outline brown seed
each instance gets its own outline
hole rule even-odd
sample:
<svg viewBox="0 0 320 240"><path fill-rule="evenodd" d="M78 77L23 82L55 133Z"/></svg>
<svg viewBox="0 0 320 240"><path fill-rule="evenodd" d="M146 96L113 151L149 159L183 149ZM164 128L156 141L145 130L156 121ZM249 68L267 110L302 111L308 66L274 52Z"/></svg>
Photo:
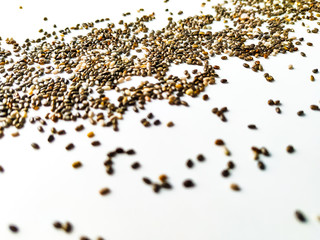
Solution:
<svg viewBox="0 0 320 240"><path fill-rule="evenodd" d="M110 194L111 190L108 188L103 188L99 191L100 195L104 195L102 196Z"/></svg>
<svg viewBox="0 0 320 240"><path fill-rule="evenodd" d="M0 165L0 172L3 173L4 172L4 168Z"/></svg>
<svg viewBox="0 0 320 240"><path fill-rule="evenodd" d="M173 127L174 125L175 124L171 121L167 123L167 127Z"/></svg>
<svg viewBox="0 0 320 240"><path fill-rule="evenodd" d="M224 84L228 83L228 80L226 79L221 79L220 82Z"/></svg>
<svg viewBox="0 0 320 240"><path fill-rule="evenodd" d="M18 137L20 135L19 132L15 132L11 134L13 138L14 137Z"/></svg>
<svg viewBox="0 0 320 240"><path fill-rule="evenodd" d="M225 144L223 140L222 139L219 139L215 140L215 145L219 146L223 146Z"/></svg>
<svg viewBox="0 0 320 240"><path fill-rule="evenodd" d="M230 188L234 191L239 191L242 189L239 187L240 186L234 183L233 182L230 186Z"/></svg>
<svg viewBox="0 0 320 240"><path fill-rule="evenodd" d="M273 106L274 105L274 101L271 99L268 100L268 105Z"/></svg>
<svg viewBox="0 0 320 240"><path fill-rule="evenodd" d="M188 159L186 163L186 165L188 168L192 168L194 165L193 161L190 159Z"/></svg>
<svg viewBox="0 0 320 240"><path fill-rule="evenodd" d="M154 115L151 113L150 112L147 116L147 118L152 119L154 118Z"/></svg>
<svg viewBox="0 0 320 240"><path fill-rule="evenodd" d="M300 210L296 210L295 213L296 218L301 222L307 222L307 220L305 216Z"/></svg>
<svg viewBox="0 0 320 240"><path fill-rule="evenodd" d="M227 177L231 174L230 173L228 169L226 169L222 171L221 174L223 177Z"/></svg>
<svg viewBox="0 0 320 240"><path fill-rule="evenodd" d="M37 150L41 148L40 147L37 143L32 143L31 145L33 148Z"/></svg>
<svg viewBox="0 0 320 240"><path fill-rule="evenodd" d="M275 110L278 114L281 114L281 109L278 107L276 107Z"/></svg>
<svg viewBox="0 0 320 240"><path fill-rule="evenodd" d="M235 164L231 161L230 160L227 164L228 168L230 169L234 169L235 168Z"/></svg>
<svg viewBox="0 0 320 240"><path fill-rule="evenodd" d="M286 151L289 153L293 153L295 150L293 146L292 145L288 145L286 148Z"/></svg>
<svg viewBox="0 0 320 240"><path fill-rule="evenodd" d="M54 228L59 229L63 228L62 227L62 224L58 221L57 221L53 223Z"/></svg>
<svg viewBox="0 0 320 240"><path fill-rule="evenodd" d="M55 139L53 135L49 135L48 139L47 139L49 143L52 143Z"/></svg>
<svg viewBox="0 0 320 240"><path fill-rule="evenodd" d="M316 105L310 105L310 109L312 110L316 110L314 111L319 110L319 107Z"/></svg>
<svg viewBox="0 0 320 240"><path fill-rule="evenodd" d="M131 149L130 149L125 152L129 155L134 155L136 153L135 150Z"/></svg>
<svg viewBox="0 0 320 240"><path fill-rule="evenodd" d="M78 126L74 129L78 132L81 131L85 128L84 127L82 124Z"/></svg>
<svg viewBox="0 0 320 240"><path fill-rule="evenodd" d="M72 166L72 167L76 169L81 167L82 165L83 164L79 161L77 161L73 163Z"/></svg>
<svg viewBox="0 0 320 240"><path fill-rule="evenodd" d="M163 174L159 176L159 180L162 182L166 182L168 178L167 175Z"/></svg>
<svg viewBox="0 0 320 240"><path fill-rule="evenodd" d="M294 68L292 64L291 63L288 67L288 69L292 70Z"/></svg>
<svg viewBox="0 0 320 240"><path fill-rule="evenodd" d="M69 233L72 232L73 228L72 224L70 222L66 222L64 226L63 224L63 227L61 228L63 228L65 232Z"/></svg>
<svg viewBox="0 0 320 240"><path fill-rule="evenodd" d="M205 161L205 157L201 154L200 153L197 157L197 159L200 163L201 162Z"/></svg>
<svg viewBox="0 0 320 240"><path fill-rule="evenodd" d="M68 144L65 148L65 149L69 151L70 150L74 149L74 147L75 147L73 143Z"/></svg>
<svg viewBox="0 0 320 240"><path fill-rule="evenodd" d="M224 153L226 156L230 156L231 154L231 153L228 148L224 146Z"/></svg>
<svg viewBox="0 0 320 240"><path fill-rule="evenodd" d="M157 126L161 124L161 121L159 120L155 120L154 122L154 126L155 125Z"/></svg>
<svg viewBox="0 0 320 240"><path fill-rule="evenodd" d="M305 115L304 111L300 110L302 111L298 111L297 114L299 116L304 116Z"/></svg>
<svg viewBox="0 0 320 240"><path fill-rule="evenodd" d="M161 189L161 186L159 184L155 183L153 184L152 185L152 189L155 193L159 193Z"/></svg>
<svg viewBox="0 0 320 240"><path fill-rule="evenodd" d="M152 184L152 182L149 178L145 177L142 178L142 179L145 184L150 185Z"/></svg>
<svg viewBox="0 0 320 240"><path fill-rule="evenodd" d="M9 225L9 228L11 232L16 233L19 231L18 227L15 225Z"/></svg>
<svg viewBox="0 0 320 240"><path fill-rule="evenodd" d="M88 133L87 136L87 137L91 138L95 136L94 131L93 133L92 131Z"/></svg>
<svg viewBox="0 0 320 240"><path fill-rule="evenodd" d="M265 164L263 162L259 161L258 160L258 164L257 164L259 169L264 170L265 170Z"/></svg>
<svg viewBox="0 0 320 240"><path fill-rule="evenodd" d="M132 169L139 169L141 166L139 162L134 162L131 166Z"/></svg>
<svg viewBox="0 0 320 240"><path fill-rule="evenodd" d="M195 186L194 182L190 179L188 179L183 182L183 186L187 188L191 188Z"/></svg>
<svg viewBox="0 0 320 240"><path fill-rule="evenodd" d="M252 124L248 125L248 128L254 130L258 129L257 128L256 125Z"/></svg>
<svg viewBox="0 0 320 240"><path fill-rule="evenodd" d="M206 101L209 99L209 96L206 94L204 94L202 98L205 102Z"/></svg>
<svg viewBox="0 0 320 240"><path fill-rule="evenodd" d="M121 154L125 152L123 148L119 147L118 148L117 147L115 151L117 154Z"/></svg>
<svg viewBox="0 0 320 240"><path fill-rule="evenodd" d="M66 133L66 131L65 130L61 130L56 133L59 135L65 135Z"/></svg>
<svg viewBox="0 0 320 240"><path fill-rule="evenodd" d="M92 144L90 145L95 146L100 146L101 145L100 141L94 141L90 143Z"/></svg>
<svg viewBox="0 0 320 240"><path fill-rule="evenodd" d="M81 235L80 240L89 240L91 239L86 236L82 236Z"/></svg>
<svg viewBox="0 0 320 240"><path fill-rule="evenodd" d="M310 75L310 79L311 81L315 81L315 77L312 75Z"/></svg>

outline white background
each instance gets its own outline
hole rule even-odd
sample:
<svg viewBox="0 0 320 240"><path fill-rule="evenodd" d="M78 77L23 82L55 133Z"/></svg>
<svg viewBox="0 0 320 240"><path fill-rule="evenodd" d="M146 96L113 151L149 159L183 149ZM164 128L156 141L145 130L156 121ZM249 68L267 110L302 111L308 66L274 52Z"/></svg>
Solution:
<svg viewBox="0 0 320 240"><path fill-rule="evenodd" d="M271 240L313 240L320 239L320 222L316 219L320 212L320 136L320 113L309 109L310 104L319 104L320 74L315 74L316 82L310 82L311 69L319 68L320 43L318 34L309 34L298 23L297 30L292 36L305 36L304 46L299 46L308 56L303 59L298 52L260 60L265 70L275 78L275 82L270 83L265 80L262 73L256 73L242 66L243 61L233 58L222 62L219 56L212 59L212 64L221 66L218 75L229 80L229 84L218 84L208 87L205 92L211 99L206 102L199 98L184 97L191 107L170 106L166 101L152 101L139 115L130 110L120 124L120 132L114 133L112 129L93 126L84 121L85 132L74 132L75 123L49 123L43 134L37 131L38 124L32 125L28 122L17 139L10 135L15 129L8 129L0 143L0 163L6 170L0 177L0 239L6 240L17 239L26 240L47 239L78 239L82 234L94 239L100 235L109 240L195 240ZM58 30L84 22L93 22L97 19L109 17L116 23L121 19L132 20L141 15L137 10L144 7L144 14L156 13L157 22L150 24L153 28L163 28L169 15L164 9L169 8L175 15L181 9L185 12L180 18L200 14L200 10L214 14L211 7L214 3L207 3L207 8L201 8L201 1L185 1L171 0L166 4L161 1L61 1L15 1L1 2L0 31L2 38L13 37L21 43L27 38L36 38L42 36L37 30L53 31L52 24L57 24ZM133 156L121 156L116 159L114 176L108 176L103 165L107 153L118 146L135 149L137 154ZM175 189L156 194L140 180L145 176L155 180L162 173L167 174ZM266 171L259 171L249 149L253 146L268 148L272 156L261 160L267 165ZM75 230L70 234L55 230L51 225L55 220L72 222ZM144 128L140 122L151 111L163 124L158 127ZM229 121L224 123L211 113L211 108L227 106L230 111L226 115ZM46 142L51 126L68 131L66 136L57 136L53 145ZM229 178L222 178L220 173L231 158L237 166ZM194 159L201 152L207 159L202 163L197 162L193 170L185 168L186 159ZM225 156L222 149L213 144L216 138L223 138L232 154L229 158ZM267 103L268 99L281 100L282 115L277 114ZM96 134L94 139L103 142L100 147L93 148L85 134L93 130ZM309 220L305 225L297 221L293 213L300 208ZM190 177L197 184L194 189L184 189L181 182ZM232 192L228 186L235 181L243 188L241 192ZM100 197L99 190L104 187L111 187L112 195ZM183 70L192 68L172 66L172 73L182 76ZM12 234L7 228L12 222L20 228L19 234ZM134 171L129 167L135 160L143 164L140 170ZM63 148L72 141L77 147L69 153ZM81 169L74 170L71 165L75 161L84 163ZM46 114L50 109L44 109L38 112L30 112L29 116ZM290 143L297 151L290 155L285 150ZM39 143L41 149L37 152L29 145L33 142ZM137 85L142 79L136 78L125 85ZM254 131L247 128L247 124L257 124L258 130ZM305 110L306 117L297 117L298 110ZM176 123L172 129L165 126L168 120ZM313 41L314 47L305 46L306 41ZM131 11L131 16L123 18L122 13ZM213 23L213 31L222 27ZM288 70L288 64L293 64L294 70ZM96 26L104 27L106 22ZM43 21L43 17L48 17L48 21Z"/></svg>

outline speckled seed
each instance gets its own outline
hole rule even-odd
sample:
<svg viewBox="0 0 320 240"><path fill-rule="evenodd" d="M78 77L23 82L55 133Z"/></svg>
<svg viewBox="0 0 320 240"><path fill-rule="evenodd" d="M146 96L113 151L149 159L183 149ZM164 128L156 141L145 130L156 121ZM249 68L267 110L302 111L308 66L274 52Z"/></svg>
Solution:
<svg viewBox="0 0 320 240"><path fill-rule="evenodd" d="M104 196L105 195L106 195L110 194L111 190L108 188L102 188L99 192L100 194Z"/></svg>
<svg viewBox="0 0 320 240"><path fill-rule="evenodd" d="M82 165L83 164L79 161L77 161L73 163L72 166L73 168L77 168L76 169L81 167Z"/></svg>
<svg viewBox="0 0 320 240"><path fill-rule="evenodd" d="M234 191L239 191L242 189L239 187L240 186L234 183L233 182L230 186L230 188Z"/></svg>
<svg viewBox="0 0 320 240"><path fill-rule="evenodd" d="M31 145L33 148L37 150L41 148L40 147L37 143L32 143Z"/></svg>

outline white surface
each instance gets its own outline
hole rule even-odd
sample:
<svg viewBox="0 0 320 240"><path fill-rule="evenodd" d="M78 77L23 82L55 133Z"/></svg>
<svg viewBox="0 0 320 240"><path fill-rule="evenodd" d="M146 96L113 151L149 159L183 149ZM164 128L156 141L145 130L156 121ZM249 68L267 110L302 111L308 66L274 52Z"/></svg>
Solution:
<svg viewBox="0 0 320 240"><path fill-rule="evenodd" d="M213 65L221 65L218 75L229 80L229 84L218 84L208 87L206 91L210 98L206 103L203 99L186 97L190 108L169 106L166 101L154 101L138 114L130 111L120 123L120 132L114 133L112 129L93 126L84 121L86 130L79 133L74 131L75 123L51 123L45 129L46 133L40 133L35 129L39 124L32 125L28 122L18 138L14 138L9 134L16 129L9 129L0 141L0 163L5 169L5 173L0 174L0 239L8 240L15 239L27 240L46 239L78 239L82 234L94 239L100 235L109 240L192 240L196 239L205 240L278 240L320 240L320 223L316 219L320 212L320 193L318 184L320 180L320 113L309 109L310 104L319 104L320 74L315 74L316 82L310 82L311 69L320 68L319 57L320 49L319 34L306 34L306 29L302 28L294 34L314 43L315 47L298 46L308 55L303 59L298 52L260 60L265 70L276 78L274 83L267 82L261 74L242 67L243 61L233 58L222 62L218 56L212 59ZM168 7L172 12L184 11L183 17L199 14L201 1L190 2L173 0L166 4L161 1L65 1L59 0L48 2L30 1L7 1L1 5L0 24L0 34L2 38L13 37L21 42L26 38L35 38L41 36L38 29L53 30L52 25L57 23L59 29L102 18L109 17L116 23L120 19L135 19L137 15L156 13L157 22L151 25L160 28L166 24L165 19L170 15L163 10ZM115 176L108 176L103 165L107 152L119 146L136 149L137 155L116 157ZM167 174L175 189L156 194L140 180L144 175L154 180L162 173ZM268 168L262 172L257 168L250 149L252 145L268 147L272 157L262 159ZM69 221L74 225L74 232L70 234L55 230L52 226L54 220ZM163 124L158 127L144 128L140 122L151 111ZM58 136L53 144L48 144L46 140L52 126L66 130L68 135ZM211 113L211 108L227 106L230 111L226 115L228 122L224 123ZM193 170L187 169L184 164L188 158L194 159L201 152L207 157L204 163L197 162ZM222 178L220 172L231 158L237 166L229 178ZM213 145L216 138L223 138L232 153L231 157L224 156L222 149ZM94 139L102 141L101 147L93 148L85 134L92 130L97 134ZM268 99L281 100L283 113L279 115L267 103ZM300 224L294 217L295 209L301 209L309 220L307 224ZM192 178L197 186L193 189L184 189L181 184L185 178ZM103 187L110 187L113 193L103 198L98 192ZM244 191L238 193L230 190L229 185L233 182L238 183ZM20 228L19 234L12 234L7 228L11 222ZM130 165L137 160L142 164L142 169L135 171L131 170ZM78 160L85 164L81 169L74 170L70 164ZM63 147L70 142L75 142L76 148L68 153ZM290 155L284 150L291 143L296 149L296 153ZM31 142L39 143L42 150L36 151L30 147ZM248 130L247 125L252 123L257 125L258 131ZM297 110L305 110L306 116L301 118L296 115ZM186 66L174 67L173 73L182 72ZM173 121L175 125L172 129L165 126L168 121ZM210 12L212 3L207 3L206 12ZM129 11L131 16L123 18L122 13ZM288 64L294 64L295 70L288 70ZM41 115L50 109L30 114ZM138 8L144 8L146 12L136 13ZM43 17L49 17L45 23Z"/></svg>

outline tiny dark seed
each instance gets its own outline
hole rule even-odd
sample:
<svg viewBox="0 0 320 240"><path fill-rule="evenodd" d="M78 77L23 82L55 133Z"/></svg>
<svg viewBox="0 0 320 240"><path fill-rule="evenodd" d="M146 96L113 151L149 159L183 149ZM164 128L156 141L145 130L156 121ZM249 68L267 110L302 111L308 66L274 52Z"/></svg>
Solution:
<svg viewBox="0 0 320 240"><path fill-rule="evenodd" d="M249 68L250 67L249 64L245 63L242 65L246 68Z"/></svg>
<svg viewBox="0 0 320 240"><path fill-rule="evenodd" d="M158 184L154 184L153 183L152 188L155 193L159 193L161 189L161 186Z"/></svg>
<svg viewBox="0 0 320 240"><path fill-rule="evenodd" d="M40 147L37 143L32 143L31 145L33 148L37 150L41 148Z"/></svg>
<svg viewBox="0 0 320 240"><path fill-rule="evenodd" d="M4 168L0 165L0 172L4 173L2 172L4 172Z"/></svg>
<svg viewBox="0 0 320 240"><path fill-rule="evenodd" d="M316 105L310 105L310 109L313 110L319 110L319 107Z"/></svg>
<svg viewBox="0 0 320 240"><path fill-rule="evenodd" d="M203 98L204 101L206 101L210 98L209 97L207 94L204 94L202 98Z"/></svg>
<svg viewBox="0 0 320 240"><path fill-rule="evenodd" d="M57 221L53 223L54 228L59 229L63 228L62 227L62 224L59 222Z"/></svg>
<svg viewBox="0 0 320 240"><path fill-rule="evenodd" d="M197 159L199 162L203 162L205 159L205 157L201 154L200 153L197 157Z"/></svg>
<svg viewBox="0 0 320 240"><path fill-rule="evenodd" d="M258 160L258 164L257 164L259 169L264 170L265 170L265 164L263 162L259 161Z"/></svg>
<svg viewBox="0 0 320 240"><path fill-rule="evenodd" d="M74 147L75 147L73 143L68 144L65 148L65 149L69 151L70 150L74 149Z"/></svg>
<svg viewBox="0 0 320 240"><path fill-rule="evenodd" d="M304 116L305 115L304 111L300 110L302 111L298 111L297 114L299 116Z"/></svg>
<svg viewBox="0 0 320 240"><path fill-rule="evenodd" d="M238 186L240 185L238 185L234 183L230 185L230 188L234 191L239 191L242 189Z"/></svg>
<svg viewBox="0 0 320 240"><path fill-rule="evenodd" d="M188 179L183 182L183 186L187 188L191 188L195 186L195 185L192 180Z"/></svg>
<svg viewBox="0 0 320 240"><path fill-rule="evenodd" d="M150 185L152 184L152 182L149 178L145 177L142 178L142 179L145 184Z"/></svg>
<svg viewBox="0 0 320 240"><path fill-rule="evenodd" d="M73 228L72 224L70 222L66 222L66 223L63 227L63 229L66 230L64 231L68 233L72 232Z"/></svg>
<svg viewBox="0 0 320 240"><path fill-rule="evenodd" d="M13 233L17 233L19 230L17 226L13 225L9 225L10 232L11 230Z"/></svg>
<svg viewBox="0 0 320 240"><path fill-rule="evenodd" d="M226 169L222 171L221 174L223 177L227 177L231 174L230 173L228 169Z"/></svg>
<svg viewBox="0 0 320 240"><path fill-rule="evenodd" d="M220 82L224 84L228 83L228 80L226 79L221 79Z"/></svg>
<svg viewBox="0 0 320 240"><path fill-rule="evenodd" d="M65 135L66 133L66 131L65 130L61 130L56 133L59 135Z"/></svg>
<svg viewBox="0 0 320 240"><path fill-rule="evenodd" d="M173 127L174 125L175 124L171 121L167 123L167 127Z"/></svg>
<svg viewBox="0 0 320 240"><path fill-rule="evenodd" d="M228 168L230 169L234 169L235 168L235 164L231 161L230 160L227 164Z"/></svg>
<svg viewBox="0 0 320 240"><path fill-rule="evenodd" d="M141 166L139 162L135 162L131 165L132 169L139 169Z"/></svg>
<svg viewBox="0 0 320 240"><path fill-rule="evenodd" d="M72 167L76 169L81 167L82 165L83 164L79 161L77 161L73 163L72 166Z"/></svg>
<svg viewBox="0 0 320 240"><path fill-rule="evenodd" d="M295 213L296 218L301 222L307 222L307 220L305 216L300 210L296 210Z"/></svg>
<svg viewBox="0 0 320 240"><path fill-rule="evenodd" d="M313 69L312 72L316 74L317 73L320 71L317 69Z"/></svg>
<svg viewBox="0 0 320 240"><path fill-rule="evenodd" d="M268 105L273 106L274 105L274 101L271 99L268 100Z"/></svg>
<svg viewBox="0 0 320 240"><path fill-rule="evenodd" d="M257 129L256 125L252 124L248 125L248 128L251 129L256 130Z"/></svg>
<svg viewBox="0 0 320 240"><path fill-rule="evenodd" d="M132 149L130 149L125 152L129 155L134 155L136 152Z"/></svg>
<svg viewBox="0 0 320 240"><path fill-rule="evenodd" d="M289 153L293 153L295 150L293 146L292 145L288 145L286 148L286 151Z"/></svg>
<svg viewBox="0 0 320 240"><path fill-rule="evenodd" d="M153 119L154 117L155 116L151 113L150 112L147 116L148 119Z"/></svg>
<svg viewBox="0 0 320 240"><path fill-rule="evenodd" d="M78 126L74 129L78 132L81 131L85 128L84 127L82 124Z"/></svg>
<svg viewBox="0 0 320 240"><path fill-rule="evenodd" d="M155 120L154 122L154 126L155 125L157 126L161 124L161 121L159 120Z"/></svg>
<svg viewBox="0 0 320 240"><path fill-rule="evenodd" d="M275 110L278 114L281 114L281 109L278 107L276 107Z"/></svg>
<svg viewBox="0 0 320 240"><path fill-rule="evenodd" d="M95 146L100 146L101 145L100 141L94 141L90 143L92 144L90 145Z"/></svg>
<svg viewBox="0 0 320 240"><path fill-rule="evenodd" d="M303 52L300 53L302 57L306 57L306 54Z"/></svg>
<svg viewBox="0 0 320 240"><path fill-rule="evenodd" d="M118 154L121 154L125 152L124 149L119 147L120 148L116 148L115 152Z"/></svg>
<svg viewBox="0 0 320 240"><path fill-rule="evenodd" d="M170 183L166 182L165 182L161 184L161 187L167 189L172 189L172 185Z"/></svg>
<svg viewBox="0 0 320 240"><path fill-rule="evenodd" d="M102 196L109 194L110 194L111 190L108 188L103 188L99 191L100 195L104 195Z"/></svg>
<svg viewBox="0 0 320 240"><path fill-rule="evenodd" d="M91 239L86 236L82 236L81 235L80 240L89 240Z"/></svg>
<svg viewBox="0 0 320 240"><path fill-rule="evenodd" d="M48 139L47 139L49 143L52 143L55 139L53 135L49 135Z"/></svg>
<svg viewBox="0 0 320 240"><path fill-rule="evenodd" d="M221 139L217 139L215 142L216 145L219 146L223 146L224 145L224 141Z"/></svg>
<svg viewBox="0 0 320 240"><path fill-rule="evenodd" d="M37 128L39 132L42 132L43 134L44 130L42 126L38 126L38 128Z"/></svg>
<svg viewBox="0 0 320 240"><path fill-rule="evenodd" d="M186 165L188 168L192 168L194 165L193 161L190 159L188 161L187 159Z"/></svg>

